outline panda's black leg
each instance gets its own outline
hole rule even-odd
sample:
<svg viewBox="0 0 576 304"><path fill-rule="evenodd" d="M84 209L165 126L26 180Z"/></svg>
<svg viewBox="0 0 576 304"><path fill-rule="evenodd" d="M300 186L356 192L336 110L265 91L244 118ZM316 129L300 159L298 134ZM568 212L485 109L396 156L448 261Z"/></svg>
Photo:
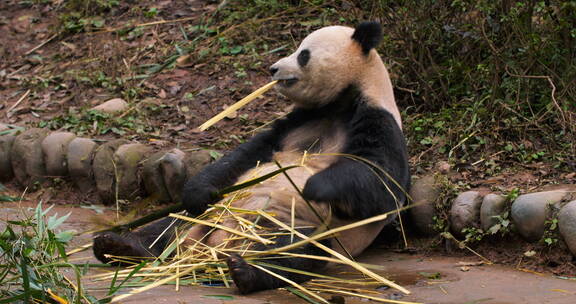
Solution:
<svg viewBox="0 0 576 304"><path fill-rule="evenodd" d="M249 264L238 254L232 254L227 259L227 263L231 277L241 294L246 294L257 291L279 288L290 284ZM310 272L317 272L322 270L328 262L304 258L289 258L275 255L268 257L263 262L288 268ZM271 267L261 266L285 278L297 283L301 283L310 279L310 276L292 272L280 270ZM329 254L312 244L307 244L299 248L292 250L293 253L321 256L328 256ZM257 245L255 250L267 250L284 246L290 244L290 236L283 236L276 239L276 243L272 246ZM329 240L324 240L320 242L325 246L329 246ZM294 242L302 240L295 237ZM311 233L311 229L306 229L306 232Z"/></svg>
<svg viewBox="0 0 576 304"><path fill-rule="evenodd" d="M112 259L106 255L112 256L129 257L129 260L137 262L145 259L159 256L174 238L175 230L183 221L168 217L152 223L138 230L121 234L109 231L96 234L93 241L93 252L97 259L105 263L112 262ZM113 264L127 264L129 263L113 262Z"/></svg>

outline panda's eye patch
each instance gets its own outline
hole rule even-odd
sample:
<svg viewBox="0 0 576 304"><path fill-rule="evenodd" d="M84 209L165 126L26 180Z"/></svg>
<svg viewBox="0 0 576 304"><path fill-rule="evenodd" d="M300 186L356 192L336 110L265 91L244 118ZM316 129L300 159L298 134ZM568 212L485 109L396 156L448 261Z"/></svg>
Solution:
<svg viewBox="0 0 576 304"><path fill-rule="evenodd" d="M310 51L307 49L303 50L298 54L297 60L298 64L302 67L306 66L310 59Z"/></svg>

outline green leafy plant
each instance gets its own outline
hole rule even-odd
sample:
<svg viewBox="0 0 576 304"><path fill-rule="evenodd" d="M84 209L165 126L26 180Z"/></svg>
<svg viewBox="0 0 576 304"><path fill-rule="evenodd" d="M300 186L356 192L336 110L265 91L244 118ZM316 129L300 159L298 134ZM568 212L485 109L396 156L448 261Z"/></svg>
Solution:
<svg viewBox="0 0 576 304"><path fill-rule="evenodd" d="M552 219L545 221L545 229L544 234L541 240L541 242L542 242L548 246L552 246L557 244L559 240L558 223L558 219L556 218L552 218Z"/></svg>
<svg viewBox="0 0 576 304"><path fill-rule="evenodd" d="M145 17L149 18L153 18L157 16L159 12L157 8L153 7L151 7L143 13Z"/></svg>
<svg viewBox="0 0 576 304"><path fill-rule="evenodd" d="M439 195L435 199L434 203L435 213L436 214L433 218L433 228L438 232L445 232L449 231L450 226L449 224L450 210L452 202L457 195L461 190L461 186L450 181L450 180L447 176L438 174L434 176L435 183L439 188Z"/></svg>
<svg viewBox="0 0 576 304"><path fill-rule="evenodd" d="M152 127L145 123L137 112L120 117L116 117L109 114L94 110L84 110L79 113L74 110L70 110L68 115L64 115L58 116L48 121L43 121L39 123L38 127L46 127L52 129L61 129L74 132L78 134L95 134L99 135L111 133L119 135L125 135L128 133L146 134L154 130Z"/></svg>
<svg viewBox="0 0 576 304"><path fill-rule="evenodd" d="M436 216L437 215L433 216L433 229L436 231L440 232L447 231L448 229L447 219L443 218L444 217Z"/></svg>
<svg viewBox="0 0 576 304"><path fill-rule="evenodd" d="M57 213L49 215L52 207L44 208L41 202L35 208L30 208L32 214L24 219L6 221L4 230L0 235L0 303L81 303L100 304L109 303L112 297L124 287L129 278L146 265L144 262L137 266L129 273L127 278L120 282L112 281L108 289L106 297L98 299L86 292L82 282L82 276L86 274L89 269L95 267L110 267L106 264L80 264L72 263L68 258L65 249L72 239L75 233L71 230L62 230L61 226L69 218L70 213L59 217ZM65 269L72 270L74 278L70 279L61 271Z"/></svg>
<svg viewBox="0 0 576 304"><path fill-rule="evenodd" d="M463 243L468 244L477 242L481 241L484 237L485 233L482 229L473 227L468 227L470 228L466 228L462 229L462 232L465 236Z"/></svg>
<svg viewBox="0 0 576 304"><path fill-rule="evenodd" d="M51 208L43 209L41 203L35 208L32 217L22 220L8 221L6 226L0 237L0 294L2 303L21 301L25 302L55 300L57 296L71 303L80 303L81 299L87 297L83 290L80 279L84 270L82 266L73 264L68 261L64 248L74 235L74 231L59 231L59 227L70 215L59 216L55 214L51 216L47 215ZM76 278L75 282L68 280L59 270L63 267L70 268L74 271Z"/></svg>
<svg viewBox="0 0 576 304"><path fill-rule="evenodd" d="M230 42L224 37L223 37L218 38L218 39L220 46L219 50L220 54L225 55L235 55L240 54L243 50L243 46L239 45L230 45Z"/></svg>
<svg viewBox="0 0 576 304"><path fill-rule="evenodd" d="M499 235L504 236L510 233L511 229L511 222L509 219L509 211L505 211L504 213L500 215L494 216L494 218L498 220L498 223L494 225L488 229L487 233L494 235L498 234Z"/></svg>

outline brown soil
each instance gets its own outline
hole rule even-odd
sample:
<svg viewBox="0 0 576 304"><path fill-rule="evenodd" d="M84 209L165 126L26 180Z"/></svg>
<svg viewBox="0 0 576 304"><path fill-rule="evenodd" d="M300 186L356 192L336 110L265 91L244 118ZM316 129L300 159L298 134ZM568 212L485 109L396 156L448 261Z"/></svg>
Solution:
<svg viewBox="0 0 576 304"><path fill-rule="evenodd" d="M104 65L108 82L120 77L128 78L136 75L137 67L166 62L166 57L174 53L174 44L183 40L180 28L198 24L196 19L213 12L216 6L202 1L140 1L137 6L122 3L105 15L106 27L97 31L74 34L63 34L51 40L53 29L59 25L58 17L67 11L50 5L36 5L30 8L17 4L21 1L13 0L0 3L1 16L0 23L0 69L6 76L0 76L0 117L9 117L2 122L20 125L32 125L66 114L72 109L85 109L115 97L122 97L118 91L126 87L140 87L133 111L138 112L151 132L136 132L127 128L123 136L143 140L153 140L154 144L170 146L213 146L223 149L234 147L256 127L272 120L283 113L288 104L274 92L260 102L246 107L242 112L248 119L227 120L201 134L193 131L195 127L269 80L267 68L277 57L264 57L258 68L246 70L246 75L239 78L234 75L233 61L243 58L218 58L218 63L210 59L194 61L175 68L169 68L144 80L141 86L136 85L142 80L127 80L125 85L115 90L100 84L82 80L87 77L93 81ZM174 20L186 17L187 21L145 27L141 35L131 40L107 30L120 28L126 24L142 24L160 20ZM132 7L138 7L143 10L153 7L158 9L159 15L152 19L133 13ZM32 88L31 94L9 113L8 111L26 91L26 88ZM145 111L150 104L162 109L148 116ZM108 138L119 135L108 133L103 135L88 133L92 137ZM50 41L26 57L27 52L49 40ZM186 98L186 93L193 94L194 98ZM42 88L41 82L50 87Z"/></svg>

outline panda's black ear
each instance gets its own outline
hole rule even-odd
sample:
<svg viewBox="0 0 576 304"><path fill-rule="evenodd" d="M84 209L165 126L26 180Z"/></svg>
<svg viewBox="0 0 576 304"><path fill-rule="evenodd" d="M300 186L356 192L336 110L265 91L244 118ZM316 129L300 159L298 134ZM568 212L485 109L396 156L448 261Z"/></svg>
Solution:
<svg viewBox="0 0 576 304"><path fill-rule="evenodd" d="M382 40L382 30L381 25L377 22L361 22L355 29L352 39L358 42L362 47L363 52L366 56L371 49L375 48Z"/></svg>

